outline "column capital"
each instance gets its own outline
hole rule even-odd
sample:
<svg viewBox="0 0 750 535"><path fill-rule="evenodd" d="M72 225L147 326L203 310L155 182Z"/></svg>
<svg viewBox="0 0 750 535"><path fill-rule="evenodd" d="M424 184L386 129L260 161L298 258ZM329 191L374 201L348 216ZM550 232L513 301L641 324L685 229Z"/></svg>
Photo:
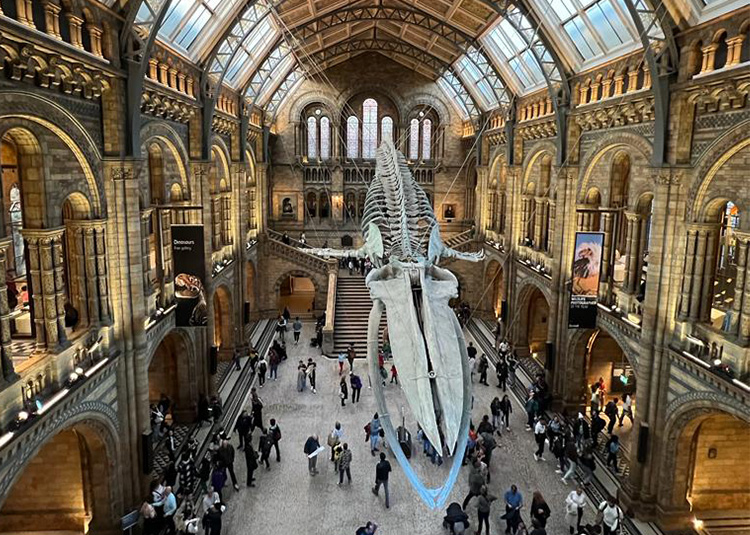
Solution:
<svg viewBox="0 0 750 535"><path fill-rule="evenodd" d="M65 230L65 226L51 229L21 229L21 233L24 239L31 244L40 244L51 243L61 239Z"/></svg>

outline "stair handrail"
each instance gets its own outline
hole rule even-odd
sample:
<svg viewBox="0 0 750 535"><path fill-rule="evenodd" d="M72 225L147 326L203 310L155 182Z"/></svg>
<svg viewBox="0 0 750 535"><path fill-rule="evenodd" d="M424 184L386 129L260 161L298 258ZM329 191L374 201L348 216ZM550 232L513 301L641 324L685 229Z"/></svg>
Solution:
<svg viewBox="0 0 750 535"><path fill-rule="evenodd" d="M323 353L331 353L334 347L335 333L335 324L336 302L337 293L338 269L330 269L328 275L328 285L326 309L326 321L323 328Z"/></svg>
<svg viewBox="0 0 750 535"><path fill-rule="evenodd" d="M338 262L333 259L325 259L307 252L301 247L297 247L283 243L281 239L282 234L269 229L266 233L268 241L271 245L271 250L292 257L294 261L301 262L313 269L319 272L327 275L329 271L338 267Z"/></svg>
<svg viewBox="0 0 750 535"><path fill-rule="evenodd" d="M471 240L473 237L475 229L473 227L452 236L445 241L445 245L452 247L459 245Z"/></svg>

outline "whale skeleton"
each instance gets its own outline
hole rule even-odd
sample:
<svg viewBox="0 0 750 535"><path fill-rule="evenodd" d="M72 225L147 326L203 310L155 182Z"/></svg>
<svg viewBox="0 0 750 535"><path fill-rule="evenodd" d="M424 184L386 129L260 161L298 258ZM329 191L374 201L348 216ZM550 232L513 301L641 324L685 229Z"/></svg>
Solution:
<svg viewBox="0 0 750 535"><path fill-rule="evenodd" d="M403 156L390 141L385 141L376 152L376 172L367 192L362 223L364 245L357 250L307 249L311 253L326 257L367 257L374 267L365 280L373 302L368 327L368 358L371 377L377 378L378 328L383 310L387 310L387 320L390 343L401 386L408 404L425 435L440 453L445 447L455 459L445 484L437 489L427 489L413 470L398 444L380 381L376 379L373 384L384 430L398 461L425 502L433 508L442 506L455 482L467 442L471 403L471 383L464 337L456 317L449 305L449 300L458 296L458 281L451 272L437 265L440 259L453 258L477 262L484 258L483 252L465 253L447 247L440 238L439 226L428 197L413 177Z"/></svg>

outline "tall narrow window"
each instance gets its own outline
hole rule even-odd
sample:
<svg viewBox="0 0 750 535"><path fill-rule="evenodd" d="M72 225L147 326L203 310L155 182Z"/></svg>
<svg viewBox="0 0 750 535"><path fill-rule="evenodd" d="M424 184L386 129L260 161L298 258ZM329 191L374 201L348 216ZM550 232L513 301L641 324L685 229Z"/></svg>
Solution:
<svg viewBox="0 0 750 535"><path fill-rule="evenodd" d="M307 120L307 148L308 158L312 159L317 158L317 122L315 118L311 116Z"/></svg>
<svg viewBox="0 0 750 535"><path fill-rule="evenodd" d="M368 98L363 103L363 121L362 144L362 158L375 158L375 153L377 146L378 122L378 104L374 99Z"/></svg>
<svg viewBox="0 0 750 535"><path fill-rule="evenodd" d="M387 116L382 119L381 124L381 140L383 141L388 140L393 142L393 121L391 117Z"/></svg>
<svg viewBox="0 0 750 535"><path fill-rule="evenodd" d="M21 190L16 182L11 187L9 194L10 201L9 216L12 240L14 248L15 274L17 276L25 275L26 271L24 251L24 244L21 232L23 225L23 217L21 199Z"/></svg>
<svg viewBox="0 0 750 535"><path fill-rule="evenodd" d="M422 159L427 160L431 158L431 119L424 119L422 126Z"/></svg>
<svg viewBox="0 0 750 535"><path fill-rule="evenodd" d="M330 122L328 118L324 116L320 121L320 155L321 159L326 160L330 158L330 138L331 134L330 127Z"/></svg>
<svg viewBox="0 0 750 535"><path fill-rule="evenodd" d="M409 148L409 159L413 160L417 160L419 157L419 120L415 118L410 121Z"/></svg>
<svg viewBox="0 0 750 535"><path fill-rule="evenodd" d="M350 116L347 120L347 136L346 143L347 141L346 153L348 158L356 158L359 156L358 143L359 134L358 136L359 122L356 116Z"/></svg>

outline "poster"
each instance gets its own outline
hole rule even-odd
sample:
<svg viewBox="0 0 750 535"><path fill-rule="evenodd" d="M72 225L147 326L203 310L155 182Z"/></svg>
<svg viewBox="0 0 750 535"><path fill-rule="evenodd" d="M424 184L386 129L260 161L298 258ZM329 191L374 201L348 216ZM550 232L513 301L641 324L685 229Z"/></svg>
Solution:
<svg viewBox="0 0 750 535"><path fill-rule="evenodd" d="M569 307L568 328L594 328L596 324L597 307L604 234L600 232L576 232L575 249L572 267L572 277L571 298Z"/></svg>
<svg viewBox="0 0 750 535"><path fill-rule="evenodd" d="M206 326L208 318L206 296L204 283L205 278L204 233L203 225L171 225L175 283L175 294L177 302L176 317L176 325L181 327L196 326Z"/></svg>

